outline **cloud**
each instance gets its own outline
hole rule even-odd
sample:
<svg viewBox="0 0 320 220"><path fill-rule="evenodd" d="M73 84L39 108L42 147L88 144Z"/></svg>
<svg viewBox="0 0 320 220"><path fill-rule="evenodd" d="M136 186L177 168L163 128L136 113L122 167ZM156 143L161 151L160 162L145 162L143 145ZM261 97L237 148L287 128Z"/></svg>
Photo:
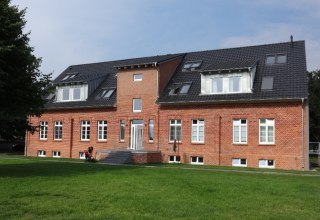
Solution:
<svg viewBox="0 0 320 220"><path fill-rule="evenodd" d="M277 24L271 24L265 25L261 27L261 31L259 31L250 35L246 35L236 36L229 37L223 40L221 44L222 47L231 47L248 46L253 45L274 43L290 41L290 37L292 34L295 40L306 40L306 45L307 67L309 71L315 70L316 69L320 69L319 55L320 47L320 43L311 33L309 34L303 26L294 25L283 23Z"/></svg>

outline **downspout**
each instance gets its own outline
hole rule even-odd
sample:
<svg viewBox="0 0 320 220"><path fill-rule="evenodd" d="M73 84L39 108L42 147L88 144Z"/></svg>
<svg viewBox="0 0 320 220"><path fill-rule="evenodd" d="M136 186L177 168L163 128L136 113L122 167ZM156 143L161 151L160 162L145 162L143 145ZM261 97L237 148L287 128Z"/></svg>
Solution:
<svg viewBox="0 0 320 220"><path fill-rule="evenodd" d="M73 128L74 120L75 119L71 118L70 123L71 123L70 128L70 158L72 158L72 154L73 144Z"/></svg>
<svg viewBox="0 0 320 220"><path fill-rule="evenodd" d="M306 143L307 149L306 166L307 164L306 170L310 170L310 163L309 152L309 148L310 144L309 143L309 102L310 101L306 100Z"/></svg>
<svg viewBox="0 0 320 220"><path fill-rule="evenodd" d="M220 162L221 153L221 117L219 114L219 133L218 137L219 135L218 144L218 164L220 167L221 161Z"/></svg>
<svg viewBox="0 0 320 220"><path fill-rule="evenodd" d="M301 166L303 170L305 169L304 164L305 159L304 142L304 106L303 108L304 102L304 98L302 98L301 101L302 101L301 106L302 107L301 110L301 123L302 121L301 130L302 128L301 133L301 138L302 142L301 145L302 159L301 164L302 162Z"/></svg>
<svg viewBox="0 0 320 220"><path fill-rule="evenodd" d="M157 125L158 123L157 130L157 151L159 151L160 147L160 131L159 133L160 129L159 127L160 125L160 107L158 103L157 106L157 110L158 108L157 115ZM157 99L159 96L159 67L157 67ZM155 64L156 66L156 63Z"/></svg>

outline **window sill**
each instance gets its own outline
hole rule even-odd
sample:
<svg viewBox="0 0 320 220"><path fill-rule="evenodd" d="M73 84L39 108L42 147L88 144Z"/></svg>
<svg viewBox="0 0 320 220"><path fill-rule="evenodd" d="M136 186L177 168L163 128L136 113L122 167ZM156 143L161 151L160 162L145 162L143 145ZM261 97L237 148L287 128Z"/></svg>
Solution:
<svg viewBox="0 0 320 220"><path fill-rule="evenodd" d="M155 142L153 141L148 141L149 144L153 144Z"/></svg>
<svg viewBox="0 0 320 220"><path fill-rule="evenodd" d="M182 144L182 142L180 141L176 141L176 144ZM168 144L174 144L174 141L169 141Z"/></svg>
<svg viewBox="0 0 320 220"><path fill-rule="evenodd" d="M203 142L191 142L192 145L205 145L205 143Z"/></svg>
<svg viewBox="0 0 320 220"><path fill-rule="evenodd" d="M38 139L41 141L48 141L48 139Z"/></svg>
<svg viewBox="0 0 320 220"><path fill-rule="evenodd" d="M97 140L97 143L106 143L108 141L106 140Z"/></svg>
<svg viewBox="0 0 320 220"><path fill-rule="evenodd" d="M125 143L125 140L120 140L119 143Z"/></svg>
<svg viewBox="0 0 320 220"><path fill-rule="evenodd" d="M52 141L57 142L62 142L62 139L55 139Z"/></svg>
<svg viewBox="0 0 320 220"><path fill-rule="evenodd" d="M232 145L237 146L248 146L248 143L232 143Z"/></svg>
<svg viewBox="0 0 320 220"><path fill-rule="evenodd" d="M90 142L90 139L86 140L82 139L79 141L86 142Z"/></svg>
<svg viewBox="0 0 320 220"><path fill-rule="evenodd" d="M274 143L269 143L271 144L267 143L259 143L258 146L276 146L276 144Z"/></svg>

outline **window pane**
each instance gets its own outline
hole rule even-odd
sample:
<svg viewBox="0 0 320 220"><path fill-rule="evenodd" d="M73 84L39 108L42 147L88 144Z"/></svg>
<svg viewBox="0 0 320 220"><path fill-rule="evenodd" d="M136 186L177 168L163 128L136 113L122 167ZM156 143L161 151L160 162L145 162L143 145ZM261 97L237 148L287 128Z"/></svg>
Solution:
<svg viewBox="0 0 320 220"><path fill-rule="evenodd" d="M186 84L184 85L183 85L180 91L181 94L185 94L189 92L188 91L191 85L190 84Z"/></svg>
<svg viewBox="0 0 320 220"><path fill-rule="evenodd" d="M242 165L246 165L246 159L240 159L240 164Z"/></svg>
<svg viewBox="0 0 320 220"><path fill-rule="evenodd" d="M260 126L260 142L266 142L266 127L264 126Z"/></svg>
<svg viewBox="0 0 320 220"><path fill-rule="evenodd" d="M177 126L176 129L176 138L179 142L181 139L181 126Z"/></svg>
<svg viewBox="0 0 320 220"><path fill-rule="evenodd" d="M136 111L141 111L142 109L142 104L141 106L142 102L141 99L133 99L133 110Z"/></svg>
<svg viewBox="0 0 320 220"><path fill-rule="evenodd" d="M246 130L246 126L241 126L241 142L246 142L247 137Z"/></svg>
<svg viewBox="0 0 320 220"><path fill-rule="evenodd" d="M69 100L69 89L63 89L63 95L62 99L65 100Z"/></svg>
<svg viewBox="0 0 320 220"><path fill-rule="evenodd" d="M198 157L198 161L199 163L203 163L203 157Z"/></svg>
<svg viewBox="0 0 320 220"><path fill-rule="evenodd" d="M235 77L230 77L229 80L229 88L231 92L239 92L240 90L240 81L241 77L237 76L233 76Z"/></svg>
<svg viewBox="0 0 320 220"><path fill-rule="evenodd" d="M266 160L259 160L259 166L266 166L267 162L266 164Z"/></svg>
<svg viewBox="0 0 320 220"><path fill-rule="evenodd" d="M153 120L149 120L149 140L152 141L154 140L154 121Z"/></svg>
<svg viewBox="0 0 320 220"><path fill-rule="evenodd" d="M286 63L287 57L286 55L278 55L277 58L277 63Z"/></svg>
<svg viewBox="0 0 320 220"><path fill-rule="evenodd" d="M75 100L79 100L80 98L80 88L76 88L74 89L73 90L73 99Z"/></svg>
<svg viewBox="0 0 320 220"><path fill-rule="evenodd" d="M218 93L223 91L222 88L223 88L222 81L223 83L223 78L215 78L213 79L212 80L212 92L214 93Z"/></svg>
<svg viewBox="0 0 320 220"><path fill-rule="evenodd" d="M267 64L274 64L275 62L275 55L271 55L273 56L267 56L266 63Z"/></svg>
<svg viewBox="0 0 320 220"><path fill-rule="evenodd" d="M197 162L197 157L192 157L192 162L195 162L193 163Z"/></svg>
<svg viewBox="0 0 320 220"><path fill-rule="evenodd" d="M274 128L272 126L268 126L268 142L273 142L274 141L273 132Z"/></svg>
<svg viewBox="0 0 320 220"><path fill-rule="evenodd" d="M125 121L124 120L120 120L120 140L123 141L125 137Z"/></svg>
<svg viewBox="0 0 320 220"><path fill-rule="evenodd" d="M239 126L234 126L234 142L239 142Z"/></svg>
<svg viewBox="0 0 320 220"><path fill-rule="evenodd" d="M239 163L239 159L232 159L232 165L238 165Z"/></svg>
<svg viewBox="0 0 320 220"><path fill-rule="evenodd" d="M274 165L274 161L272 160L268 160L268 166L273 166Z"/></svg>

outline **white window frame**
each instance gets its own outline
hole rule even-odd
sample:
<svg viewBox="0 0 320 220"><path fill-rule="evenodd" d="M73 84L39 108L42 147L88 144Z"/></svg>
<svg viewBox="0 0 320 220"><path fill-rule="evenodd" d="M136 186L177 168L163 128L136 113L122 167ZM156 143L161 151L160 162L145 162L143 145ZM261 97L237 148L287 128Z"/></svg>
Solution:
<svg viewBox="0 0 320 220"><path fill-rule="evenodd" d="M263 159L259 159L259 168L271 168L271 169L275 168L275 160ZM273 165L271 166L268 165L268 161L273 161ZM261 162L264 161L266 165L261 165Z"/></svg>
<svg viewBox="0 0 320 220"><path fill-rule="evenodd" d="M142 112L142 99L140 98L133 98L132 105L133 112ZM140 109L135 109L135 103L138 101L140 100Z"/></svg>
<svg viewBox="0 0 320 220"><path fill-rule="evenodd" d="M204 163L204 157L200 156L191 156L190 159L190 164L197 165L203 165ZM193 163L193 158L196 158L196 161L194 162ZM199 159L202 158L202 162L199 162Z"/></svg>
<svg viewBox="0 0 320 220"><path fill-rule="evenodd" d="M232 166L239 167L247 167L247 159L243 158L233 158L232 161ZM241 160L245 160L245 164L241 164Z"/></svg>
<svg viewBox="0 0 320 220"><path fill-rule="evenodd" d="M72 100L75 101L81 100L81 88L72 88ZM75 97L75 91L78 90L79 90L79 97L77 100Z"/></svg>
<svg viewBox="0 0 320 220"><path fill-rule="evenodd" d="M98 137L98 141L106 141L107 139L107 133L108 127L107 129L108 124L106 120L99 120L97 123L98 127L97 125L98 129L97 133Z"/></svg>
<svg viewBox="0 0 320 220"><path fill-rule="evenodd" d="M191 122L192 126L191 127L191 143L204 143L205 137L205 121L202 119L192 119ZM200 131L200 128L203 127L203 136L201 141ZM194 129L196 132L196 140L193 140L193 133ZM194 121L196 121L196 124L194 124ZM202 122L204 123L201 123Z"/></svg>
<svg viewBox="0 0 320 220"><path fill-rule="evenodd" d="M61 153L59 152L61 151L52 151L52 157L55 158L60 158Z"/></svg>
<svg viewBox="0 0 320 220"><path fill-rule="evenodd" d="M90 139L90 121L88 120L84 120L82 121L81 122L81 141L89 141ZM84 138L83 136L84 134Z"/></svg>
<svg viewBox="0 0 320 220"><path fill-rule="evenodd" d="M181 160L181 156L175 155L169 155L168 158L168 163L180 163ZM178 159L179 157L179 161ZM171 160L172 159L174 160Z"/></svg>
<svg viewBox="0 0 320 220"><path fill-rule="evenodd" d="M272 118L266 119L268 118L260 118L259 121L259 144L275 144L275 119L270 119ZM266 140L265 141L261 141L261 127L265 127L266 137L265 135ZM268 136L270 127L273 127L272 138L273 136L273 141L269 141L268 139L270 138ZM261 120L266 120L266 122L265 123L261 123Z"/></svg>
<svg viewBox="0 0 320 220"><path fill-rule="evenodd" d="M119 141L121 142L125 142L125 126L126 128L125 120L120 120L120 124L119 129L120 127L119 136ZM122 137L123 134L123 139Z"/></svg>
<svg viewBox="0 0 320 220"><path fill-rule="evenodd" d="M39 157L46 157L46 151L44 150L38 150L37 155Z"/></svg>
<svg viewBox="0 0 320 220"><path fill-rule="evenodd" d="M247 133L248 129L248 123L247 119L234 119L233 122L233 144L247 144L248 132ZM235 132L236 134L235 129L237 126L238 128L238 134L239 140L237 141L235 141ZM245 141L242 141L242 133L243 129L245 129ZM245 124L242 124L242 121L245 120ZM245 128L243 128L244 126Z"/></svg>
<svg viewBox="0 0 320 220"><path fill-rule="evenodd" d="M180 143L181 143L182 131L182 120L180 119L170 119L169 122L169 142L172 143L175 141L179 142ZM174 128L174 138L176 139L171 139L171 128ZM178 137L178 136L177 133L178 135L177 129L179 126L180 128L180 137ZM178 122L179 121L181 122Z"/></svg>
<svg viewBox="0 0 320 220"><path fill-rule="evenodd" d="M83 152L79 152L79 159L87 159L85 157L85 153Z"/></svg>
<svg viewBox="0 0 320 220"><path fill-rule="evenodd" d="M40 137L40 140L47 140L48 138L48 122L46 121L40 121L40 133L39 131L40 135L39 133Z"/></svg>
<svg viewBox="0 0 320 220"><path fill-rule="evenodd" d="M148 141L149 143L153 143L154 141L154 124L155 120L151 119L150 119L148 123Z"/></svg>
<svg viewBox="0 0 320 220"><path fill-rule="evenodd" d="M144 80L143 79L143 77L141 73L136 73L138 74L133 74L134 83L135 82Z"/></svg>
<svg viewBox="0 0 320 220"><path fill-rule="evenodd" d="M55 121L54 132L54 140L62 140L62 132L63 126L62 121ZM58 134L58 137L55 135ZM61 137L60 135L61 133Z"/></svg>
<svg viewBox="0 0 320 220"><path fill-rule="evenodd" d="M88 95L88 85L68 85L70 86L65 86L57 87L57 102L64 102L79 101L85 101ZM77 90L78 92L79 90L79 98L76 98L75 94ZM64 97L64 91L68 91L67 97Z"/></svg>

